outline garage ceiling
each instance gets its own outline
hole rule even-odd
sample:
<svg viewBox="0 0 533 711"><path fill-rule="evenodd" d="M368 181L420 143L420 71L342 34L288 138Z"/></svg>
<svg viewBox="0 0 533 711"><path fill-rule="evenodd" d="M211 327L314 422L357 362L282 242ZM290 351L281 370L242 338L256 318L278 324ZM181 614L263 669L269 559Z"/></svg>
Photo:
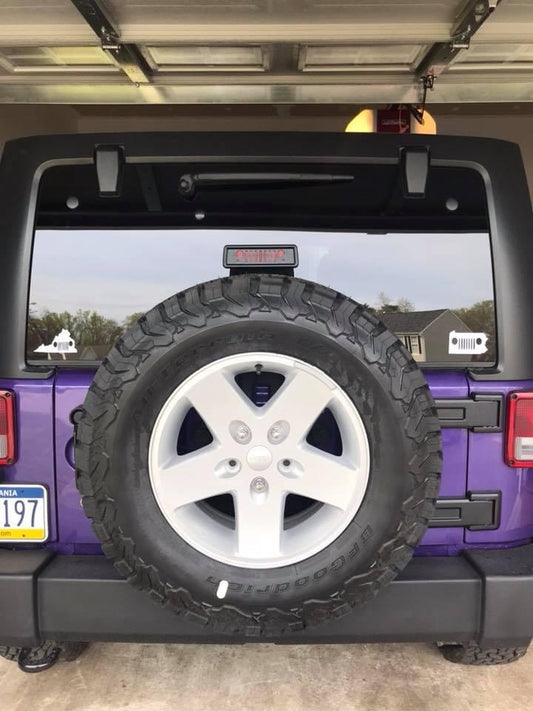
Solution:
<svg viewBox="0 0 533 711"><path fill-rule="evenodd" d="M533 0L264 0L160 0L149 2L119 0L0 0L0 103L121 104L205 104L416 103L420 99L423 76L436 75L431 101L441 103L486 102L533 102Z"/></svg>

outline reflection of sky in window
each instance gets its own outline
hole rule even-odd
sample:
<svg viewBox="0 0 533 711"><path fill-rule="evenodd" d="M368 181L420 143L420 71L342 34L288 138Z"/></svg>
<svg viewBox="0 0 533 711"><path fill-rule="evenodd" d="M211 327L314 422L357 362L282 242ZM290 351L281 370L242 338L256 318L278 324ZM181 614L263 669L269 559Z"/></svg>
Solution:
<svg viewBox="0 0 533 711"><path fill-rule="evenodd" d="M32 308L39 312L45 310L74 312L80 309L89 309L119 320L134 312L143 312L175 293L194 284L229 274L221 265L224 244L273 244L294 243L298 245L300 262L296 275L334 288L361 302L376 305L379 292L385 292L392 304L402 297L408 298L417 310L466 307L493 296L489 237L485 234L407 234L369 235L360 233L230 230L121 230L95 231L41 230L36 234L31 291Z"/></svg>

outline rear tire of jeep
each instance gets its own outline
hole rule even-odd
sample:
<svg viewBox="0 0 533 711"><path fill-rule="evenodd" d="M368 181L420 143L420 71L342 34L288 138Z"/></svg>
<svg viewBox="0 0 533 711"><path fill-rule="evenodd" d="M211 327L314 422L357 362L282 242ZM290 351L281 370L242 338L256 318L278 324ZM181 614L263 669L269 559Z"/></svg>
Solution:
<svg viewBox="0 0 533 711"><path fill-rule="evenodd" d="M182 292L152 309L121 338L99 369L87 395L76 434L76 476L85 511L107 554L130 583L179 614L221 633L249 636L278 636L342 616L358 604L371 599L407 565L433 514L441 467L439 422L424 376L398 339L362 306L327 288L294 278L272 275L245 275L207 282ZM179 438L192 409L204 422L212 443L183 457ZM313 428L327 412L333 413L340 441L339 452L310 443L311 431L302 426ZM278 517L277 490L314 500L296 515L282 508L276 531L270 531L269 505ZM271 394L258 388L253 399L239 379L264 377L279 379ZM232 510L216 511L210 503L227 490L234 499ZM319 416L321 398L333 398ZM183 468L189 458L199 455L190 470ZM164 481L171 481L171 496L166 498ZM205 481L214 491L200 496ZM300 382L296 399L289 386ZM290 441L295 449L281 456Z"/></svg>
<svg viewBox="0 0 533 711"><path fill-rule="evenodd" d="M528 650L529 646L511 647L497 647L485 648L474 642L471 642L459 645L443 645L439 647L441 652L445 659L453 663L468 665L499 665L512 663L524 657Z"/></svg>
<svg viewBox="0 0 533 711"><path fill-rule="evenodd" d="M21 650L22 649L18 647L4 646L0 646L0 657L4 658L9 661L17 661Z"/></svg>
<svg viewBox="0 0 533 711"><path fill-rule="evenodd" d="M84 651L88 648L89 644L85 642L60 642L46 641L37 647L29 648L6 646L0 646L0 656L8 660L17 662L24 667L24 657L31 657L33 665L45 662L48 657L51 663L46 663L42 664L42 669L33 669L29 671L40 671L51 667L58 660L69 662L76 661Z"/></svg>

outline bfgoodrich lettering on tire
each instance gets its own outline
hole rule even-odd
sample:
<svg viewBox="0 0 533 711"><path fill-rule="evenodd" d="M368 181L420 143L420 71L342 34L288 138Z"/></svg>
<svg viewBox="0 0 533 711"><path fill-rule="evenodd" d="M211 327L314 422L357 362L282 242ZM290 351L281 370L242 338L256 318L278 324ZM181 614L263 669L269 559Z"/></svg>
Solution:
<svg viewBox="0 0 533 711"><path fill-rule="evenodd" d="M424 376L397 338L360 305L330 289L294 278L271 275L243 275L202 284L173 297L151 310L120 340L99 369L88 393L77 432L76 457L77 479L85 510L106 553L129 582L184 616L226 633L251 636L283 634L345 614L355 605L372 598L404 568L426 528L437 495L441 462L439 424Z"/></svg>

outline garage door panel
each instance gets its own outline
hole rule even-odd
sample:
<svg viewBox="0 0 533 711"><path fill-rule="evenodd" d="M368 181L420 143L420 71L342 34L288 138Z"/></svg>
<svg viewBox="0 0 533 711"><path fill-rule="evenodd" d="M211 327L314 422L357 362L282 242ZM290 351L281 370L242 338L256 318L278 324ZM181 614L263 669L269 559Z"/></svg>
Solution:
<svg viewBox="0 0 533 711"><path fill-rule="evenodd" d="M143 3L138 0L20 0L0 0L0 103L306 103L415 103L420 101L422 76L433 73L438 77L429 99L438 103L533 101L533 2L527 0L264 0L158 0Z"/></svg>

